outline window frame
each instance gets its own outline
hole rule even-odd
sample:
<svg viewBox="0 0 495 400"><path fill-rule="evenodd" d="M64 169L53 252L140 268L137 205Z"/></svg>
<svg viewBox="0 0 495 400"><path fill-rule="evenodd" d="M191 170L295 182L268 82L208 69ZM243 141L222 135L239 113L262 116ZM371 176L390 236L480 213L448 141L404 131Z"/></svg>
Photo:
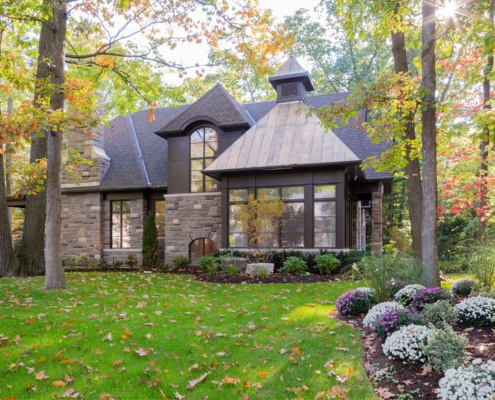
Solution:
<svg viewBox="0 0 495 400"><path fill-rule="evenodd" d="M111 200L110 203L110 220L111 224L110 229L110 249L122 249L131 248L130 238L131 237L129 232L129 245L124 247L124 237L123 233L124 229L124 215L129 215L129 231L130 233L131 219L130 217L131 213L131 200ZM119 245L114 247L114 215L119 214L119 234L118 238ZM114 204L120 203L120 207L117 213L114 209ZM128 203L128 210L124 211L123 203Z"/></svg>
<svg viewBox="0 0 495 400"><path fill-rule="evenodd" d="M218 191L219 187L219 181L207 176L201 172L217 158L219 154L219 132L212 126L203 125L196 128L189 134L189 191L192 193L201 193ZM193 146L198 144L202 144L202 153L201 157L193 156ZM214 156L206 156L207 143L216 143L216 149L212 149L214 153ZM193 142L193 135L198 132L201 132L202 140L201 142ZM207 131L211 131L215 133L215 141L207 140ZM197 172L201 173L201 180L193 180L193 172ZM193 163L199 161L201 164L201 170L193 169ZM199 183L199 190L193 190L193 183ZM207 183L211 182L212 186L210 190L207 190Z"/></svg>

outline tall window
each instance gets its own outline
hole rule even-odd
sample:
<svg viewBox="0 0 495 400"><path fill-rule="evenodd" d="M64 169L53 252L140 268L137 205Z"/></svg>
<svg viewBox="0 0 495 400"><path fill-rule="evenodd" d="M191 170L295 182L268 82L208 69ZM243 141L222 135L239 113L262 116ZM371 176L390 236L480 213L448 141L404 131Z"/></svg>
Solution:
<svg viewBox="0 0 495 400"><path fill-rule="evenodd" d="M207 127L201 127L193 132L190 136L190 187L192 193L201 192L206 192L218 190L218 181L201 173L202 170L209 166L218 155L218 134L214 129Z"/></svg>
<svg viewBox="0 0 495 400"><path fill-rule="evenodd" d="M314 188L314 247L327 247L332 248L336 247L336 185L316 185Z"/></svg>
<svg viewBox="0 0 495 400"><path fill-rule="evenodd" d="M158 236L165 236L165 201L163 200L155 200L154 203L154 213L155 221L158 233Z"/></svg>
<svg viewBox="0 0 495 400"><path fill-rule="evenodd" d="M240 220L241 205L248 202L248 189L234 189L229 191L229 247L233 247L248 248L248 235L243 231Z"/></svg>
<svg viewBox="0 0 495 400"><path fill-rule="evenodd" d="M112 214L111 219L112 223L111 234L112 234L111 241L111 248L130 248L130 201L111 201L111 212Z"/></svg>
<svg viewBox="0 0 495 400"><path fill-rule="evenodd" d="M189 259L190 263L196 263L199 258L203 256L213 256L217 249L215 242L207 238L199 238L190 243L189 248Z"/></svg>

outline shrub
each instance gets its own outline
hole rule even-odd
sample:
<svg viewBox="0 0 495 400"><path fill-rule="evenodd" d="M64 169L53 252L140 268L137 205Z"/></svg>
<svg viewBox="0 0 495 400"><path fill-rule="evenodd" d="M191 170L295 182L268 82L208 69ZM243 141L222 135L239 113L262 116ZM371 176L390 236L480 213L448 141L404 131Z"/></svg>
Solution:
<svg viewBox="0 0 495 400"><path fill-rule="evenodd" d="M180 268L184 269L187 268L188 264L188 259L184 255L181 255L177 256L172 259L172 262L177 268L182 269Z"/></svg>
<svg viewBox="0 0 495 400"><path fill-rule="evenodd" d="M487 242L475 248L469 260L469 269L475 276L481 285L491 288L495 281L495 244Z"/></svg>
<svg viewBox="0 0 495 400"><path fill-rule="evenodd" d="M356 290L362 291L366 293L371 303L373 303L375 298L376 298L376 292L374 289L367 287L360 287L355 289Z"/></svg>
<svg viewBox="0 0 495 400"><path fill-rule="evenodd" d="M374 325L375 322L384 312L399 309L404 309L403 306L396 302L382 302L372 307L366 315L363 320L363 325L369 328Z"/></svg>
<svg viewBox="0 0 495 400"><path fill-rule="evenodd" d="M298 257L292 256L291 256L286 259L280 272L286 274L303 274L307 269L306 264L304 260Z"/></svg>
<svg viewBox="0 0 495 400"><path fill-rule="evenodd" d="M238 265L235 265L233 264L226 267L225 272L230 276L234 276L239 274L240 273Z"/></svg>
<svg viewBox="0 0 495 400"><path fill-rule="evenodd" d="M405 305L403 306L408 306L411 302L413 297L416 293L418 291L425 288L424 286L417 284L409 284L411 285L407 285L396 293L394 297L399 303Z"/></svg>
<svg viewBox="0 0 495 400"><path fill-rule="evenodd" d="M456 295L461 295L465 296L470 295L476 283L473 279L467 278L461 278L463 279L456 280L453 284L451 288L452 293Z"/></svg>
<svg viewBox="0 0 495 400"><path fill-rule="evenodd" d="M476 359L467 367L462 366L455 369L451 369L447 370L444 377L440 380L438 396L441 400L492 400L495 396L495 361L490 360L483 365L481 359Z"/></svg>
<svg viewBox="0 0 495 400"><path fill-rule="evenodd" d="M217 267L216 266L216 261L215 257L207 256L201 256L197 261L198 265L203 269L206 271L207 271L213 266Z"/></svg>
<svg viewBox="0 0 495 400"><path fill-rule="evenodd" d="M404 280L400 279L393 279L387 283L387 287L389 292L390 297L394 297L396 293L407 285L407 284Z"/></svg>
<svg viewBox="0 0 495 400"><path fill-rule="evenodd" d="M430 333L430 329L424 326L411 324L407 326L402 327L387 338L383 346L384 353L391 359L407 361L416 361L425 362L426 358L423 349L427 342Z"/></svg>
<svg viewBox="0 0 495 400"><path fill-rule="evenodd" d="M343 294L337 299L336 304L337 310L343 315L357 315L361 313L365 312L369 310L371 304L369 299L366 293L362 291L354 290L349 290Z"/></svg>
<svg viewBox="0 0 495 400"><path fill-rule="evenodd" d="M403 326L407 326L412 324L417 325L424 325L424 320L421 314L415 311L408 309L396 309L394 310L387 310L376 319L374 324L370 328L377 336L380 342L384 341Z"/></svg>
<svg viewBox="0 0 495 400"><path fill-rule="evenodd" d="M326 253L328 254L323 254L315 257L316 266L320 274L329 274L335 270L340 266L340 261L332 254L330 253Z"/></svg>
<svg viewBox="0 0 495 400"><path fill-rule="evenodd" d="M442 328L446 324L450 324L456 321L457 317L454 311L454 308L450 302L446 300L441 300L434 303L426 304L422 312L422 314L425 320L426 324L429 324L438 328Z"/></svg>
<svg viewBox="0 0 495 400"><path fill-rule="evenodd" d="M158 263L158 232L156 226L155 218L152 212L148 212L145 225L143 236L142 246L143 266L147 267L152 268L156 267Z"/></svg>
<svg viewBox="0 0 495 400"><path fill-rule="evenodd" d="M426 304L434 303L440 300L450 300L451 296L449 292L444 289L440 287L435 287L431 288L426 288L418 290L413 296L411 302L410 307L420 311L423 309Z"/></svg>
<svg viewBox="0 0 495 400"><path fill-rule="evenodd" d="M459 322L466 324L483 325L493 325L495 316L495 299L492 299L478 296L464 299L454 307L455 312Z"/></svg>
<svg viewBox="0 0 495 400"><path fill-rule="evenodd" d="M124 262L126 266L131 267L131 268L137 266L138 262L138 260L135 256L131 255L130 254L125 262Z"/></svg>
<svg viewBox="0 0 495 400"><path fill-rule="evenodd" d="M441 329L433 329L423 350L428 360L428 362L435 370L443 372L451 368L458 368L467 359L467 355L465 349L468 343L468 338L464 335L455 333L450 325L445 324Z"/></svg>

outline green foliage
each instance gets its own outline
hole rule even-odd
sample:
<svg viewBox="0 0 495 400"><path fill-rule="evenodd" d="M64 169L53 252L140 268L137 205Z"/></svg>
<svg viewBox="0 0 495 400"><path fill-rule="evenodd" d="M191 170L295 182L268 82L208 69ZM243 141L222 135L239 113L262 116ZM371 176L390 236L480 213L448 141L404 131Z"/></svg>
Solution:
<svg viewBox="0 0 495 400"><path fill-rule="evenodd" d="M137 258L133 255L129 255L126 261L124 262L126 266L133 268L133 267L137 266L138 262Z"/></svg>
<svg viewBox="0 0 495 400"><path fill-rule="evenodd" d="M158 263L158 232L156 226L155 218L153 212L148 212L145 226L143 236L142 248L143 262L143 266L147 267L152 268L156 267Z"/></svg>
<svg viewBox="0 0 495 400"><path fill-rule="evenodd" d="M187 257L183 255L178 255L180 256L176 256L172 259L172 263L179 269L186 269L188 265L188 261Z"/></svg>
<svg viewBox="0 0 495 400"><path fill-rule="evenodd" d="M281 273L288 274L292 274L299 275L304 273L307 271L307 267L305 261L299 257L291 256L286 259L284 263L283 267L280 271Z"/></svg>
<svg viewBox="0 0 495 400"><path fill-rule="evenodd" d="M225 270L225 272L228 274L226 275L233 276L237 275L240 273L238 265L232 264L233 265L228 265Z"/></svg>
<svg viewBox="0 0 495 400"><path fill-rule="evenodd" d="M215 257L207 256L201 256L197 261L198 265L203 269L206 271L213 267L217 268L216 267L216 259Z"/></svg>
<svg viewBox="0 0 495 400"><path fill-rule="evenodd" d="M424 318L426 323L440 329L446 324L451 324L455 322L457 318L452 305L449 300L441 300L434 303L426 304L422 312Z"/></svg>
<svg viewBox="0 0 495 400"><path fill-rule="evenodd" d="M451 368L458 368L467 358L465 348L468 343L468 339L464 335L455 333L451 326L445 323L441 329L435 329L429 337L427 343L424 347L424 352L430 365L437 371L444 372Z"/></svg>
<svg viewBox="0 0 495 400"><path fill-rule="evenodd" d="M486 242L474 248L469 261L469 269L471 273L473 273L480 284L490 289L495 283L495 243L490 242Z"/></svg>
<svg viewBox="0 0 495 400"><path fill-rule="evenodd" d="M477 220L458 217L445 213L440 219L438 225L438 251L439 261L442 262L442 269L447 272L451 272L455 271L464 270L468 267L468 258L472 251L471 246L477 242L479 224Z"/></svg>
<svg viewBox="0 0 495 400"><path fill-rule="evenodd" d="M329 274L339 267L340 266L340 262L333 254L329 253L327 254L323 254L315 257L316 265L317 268L321 275L322 274Z"/></svg>
<svg viewBox="0 0 495 400"><path fill-rule="evenodd" d="M398 278L408 283L421 282L421 267L413 260L405 260L384 254L381 258L371 256L363 258L361 262L356 267L359 276L365 281L367 286L369 286L375 290L377 302L386 301L390 295L390 290L389 286L392 279Z"/></svg>

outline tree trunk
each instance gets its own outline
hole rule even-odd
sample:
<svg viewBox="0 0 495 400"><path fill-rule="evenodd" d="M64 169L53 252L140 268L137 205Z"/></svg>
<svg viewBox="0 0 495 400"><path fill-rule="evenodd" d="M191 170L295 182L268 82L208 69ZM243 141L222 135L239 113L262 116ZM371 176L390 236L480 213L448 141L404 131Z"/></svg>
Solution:
<svg viewBox="0 0 495 400"><path fill-rule="evenodd" d="M47 135L47 180L46 184L47 196L46 254L46 273L45 286L47 290L66 288L65 274L62 263L61 244L61 175L63 130L51 128ZM51 96L50 105L53 110L62 110L64 105L64 93L62 86L65 82L65 49L67 18L67 0L52 1L53 11L53 36L54 52L52 56L53 65L51 76L51 82L56 89Z"/></svg>
<svg viewBox="0 0 495 400"><path fill-rule="evenodd" d="M6 196L5 174L3 153L0 151L0 277L7 275L8 272L17 268L17 260L15 257L12 246L12 241Z"/></svg>
<svg viewBox="0 0 495 400"><path fill-rule="evenodd" d="M487 194L488 188L487 184L488 172L488 163L490 131L490 127L486 126L483 130L482 137L479 148L481 159L479 171L480 184L479 191L479 206L481 210L479 221L478 239L482 242L484 240L484 236L486 225L486 216L485 216L487 205ZM487 58L487 62L484 69L483 94L483 107L486 111L491 109L491 84L489 78L493 70L494 58L492 53ZM491 0L490 5L490 22L493 26L495 23L495 0Z"/></svg>
<svg viewBox="0 0 495 400"><path fill-rule="evenodd" d="M406 152L405 157L407 161L406 170L406 178L408 193L408 203L411 231L413 249L416 260L422 260L422 236L421 232L422 214L422 187L420 173L420 167L418 158L411 159L411 143L416 141L414 118L414 114L410 113L405 118L405 138L406 143L405 150ZM392 49L394 60L395 72L400 73L409 74L409 70L406 50L404 32L401 31L391 32L392 44ZM395 12L397 14L397 7Z"/></svg>
<svg viewBox="0 0 495 400"><path fill-rule="evenodd" d="M435 65L436 59L435 55L436 37L435 15L436 11L434 3L428 0L422 0L422 110L422 153L423 157L422 180L423 207L422 212L422 281L424 286L429 287L440 286L437 247L437 171L436 128L436 115L435 94L436 86Z"/></svg>
<svg viewBox="0 0 495 400"><path fill-rule="evenodd" d="M46 209L46 192L44 190L34 195L28 195L26 205L24 219L23 234L20 246L17 252L17 256L20 262L20 267L18 271L13 272L13 275L22 276L33 276L45 274L45 231ZM39 51L36 75L36 79L39 85L49 78L51 73L52 59L52 55L54 52L54 42L53 21L44 21L41 27L39 43ZM41 132L42 136L35 136L32 141L30 155L30 162L33 163L37 160L47 158L47 141L46 132ZM39 108L39 100L44 95L37 90L34 95L34 106ZM50 7L50 0L45 0L44 4Z"/></svg>

